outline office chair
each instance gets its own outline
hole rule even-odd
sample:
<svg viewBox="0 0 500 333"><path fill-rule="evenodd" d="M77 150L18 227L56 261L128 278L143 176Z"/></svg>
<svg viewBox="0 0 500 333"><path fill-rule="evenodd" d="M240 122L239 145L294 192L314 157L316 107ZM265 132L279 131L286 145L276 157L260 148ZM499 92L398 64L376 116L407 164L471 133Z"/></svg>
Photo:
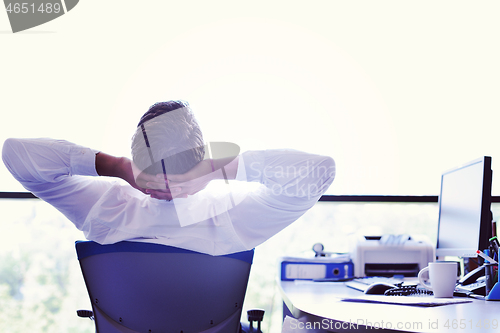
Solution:
<svg viewBox="0 0 500 333"><path fill-rule="evenodd" d="M221 256L214 256L158 244L125 241L109 245L103 245L90 241L76 241L76 249L82 272L92 305L92 310L77 310L79 316L93 319L98 333L152 333L165 332L186 333L243 332L240 318L250 270L253 258L254 250ZM250 326L249 332L260 332L260 321L264 315L262 310L256 312L252 310L248 312L249 320L258 320L258 330Z"/></svg>

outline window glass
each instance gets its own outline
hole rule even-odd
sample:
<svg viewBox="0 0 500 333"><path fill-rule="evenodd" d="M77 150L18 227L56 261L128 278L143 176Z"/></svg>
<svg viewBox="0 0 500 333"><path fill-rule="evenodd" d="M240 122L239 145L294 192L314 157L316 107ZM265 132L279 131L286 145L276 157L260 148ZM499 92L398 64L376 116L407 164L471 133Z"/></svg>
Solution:
<svg viewBox="0 0 500 333"><path fill-rule="evenodd" d="M500 8L498 2L486 2L481 5L443 1L438 3L370 2L295 1L282 6L280 1L242 8L227 2L219 11L203 2L160 3L154 10L119 3L121 16L136 18L112 23L98 15L90 20L78 5L67 17L54 21L54 34L40 28L40 33L26 33L20 38L5 38L2 42L6 50L0 57L6 65L2 70L0 107L4 121L0 122L0 138L49 136L68 140L118 155L129 155L130 138L140 117L153 102L171 99L184 99L191 103L203 127L207 140L235 142L244 149L292 148L333 156L337 163L337 178L329 194L438 194L440 172L483 155L498 156L497 131L500 118L498 97L500 69L500 50L494 41L500 24L495 14ZM3 191L22 190L2 166L0 170L0 186ZM100 13L116 12L114 1L99 4ZM182 14L163 17L165 12Z"/></svg>

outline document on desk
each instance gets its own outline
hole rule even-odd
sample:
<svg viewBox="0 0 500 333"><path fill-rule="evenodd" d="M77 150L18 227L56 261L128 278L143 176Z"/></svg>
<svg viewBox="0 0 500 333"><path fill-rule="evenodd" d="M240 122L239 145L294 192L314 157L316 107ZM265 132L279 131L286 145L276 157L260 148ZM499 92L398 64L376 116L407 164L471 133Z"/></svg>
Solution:
<svg viewBox="0 0 500 333"><path fill-rule="evenodd" d="M395 296L373 295L365 295L360 297L350 298L343 298L342 301L351 302L371 303L390 304L413 306L428 307L440 306L449 304L468 303L473 301L468 299L446 298L436 298L432 296Z"/></svg>

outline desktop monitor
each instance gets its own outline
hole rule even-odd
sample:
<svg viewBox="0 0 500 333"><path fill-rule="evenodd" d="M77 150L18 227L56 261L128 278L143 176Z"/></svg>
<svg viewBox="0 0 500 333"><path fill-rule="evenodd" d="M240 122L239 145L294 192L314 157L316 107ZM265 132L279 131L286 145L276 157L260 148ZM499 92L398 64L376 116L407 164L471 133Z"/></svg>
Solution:
<svg viewBox="0 0 500 333"><path fill-rule="evenodd" d="M490 209L491 201L491 186L492 180L491 157L486 156L445 172L441 175L441 189L439 197L439 215L436 257L450 256L466 258L477 257L476 251L488 248L491 231L492 214Z"/></svg>

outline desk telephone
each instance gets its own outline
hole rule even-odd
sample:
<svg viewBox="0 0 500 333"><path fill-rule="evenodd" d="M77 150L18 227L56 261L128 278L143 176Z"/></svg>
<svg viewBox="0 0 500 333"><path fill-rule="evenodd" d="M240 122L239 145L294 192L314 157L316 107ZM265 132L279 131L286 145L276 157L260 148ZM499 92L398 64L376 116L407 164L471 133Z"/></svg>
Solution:
<svg viewBox="0 0 500 333"><path fill-rule="evenodd" d="M484 297L486 294L486 285L485 270L485 266L480 266L475 269L467 274L462 278L460 279L456 288L456 291L463 292L469 294L483 295Z"/></svg>

